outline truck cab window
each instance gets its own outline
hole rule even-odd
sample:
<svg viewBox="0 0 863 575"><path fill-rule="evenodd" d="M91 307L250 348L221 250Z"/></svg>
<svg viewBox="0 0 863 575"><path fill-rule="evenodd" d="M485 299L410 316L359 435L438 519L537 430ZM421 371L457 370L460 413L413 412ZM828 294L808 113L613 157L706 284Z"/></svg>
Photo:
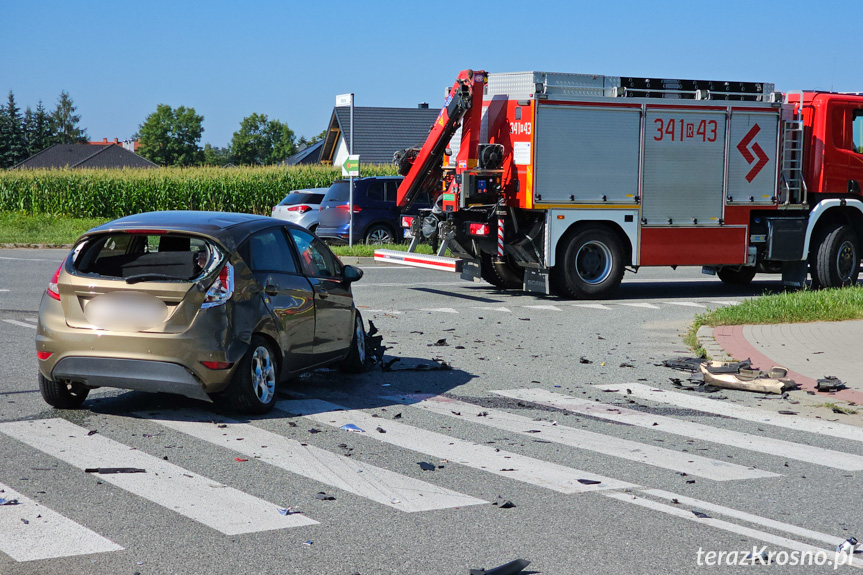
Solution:
<svg viewBox="0 0 863 575"><path fill-rule="evenodd" d="M852 141L853 149L856 153L863 154L863 109L853 111L852 122Z"/></svg>

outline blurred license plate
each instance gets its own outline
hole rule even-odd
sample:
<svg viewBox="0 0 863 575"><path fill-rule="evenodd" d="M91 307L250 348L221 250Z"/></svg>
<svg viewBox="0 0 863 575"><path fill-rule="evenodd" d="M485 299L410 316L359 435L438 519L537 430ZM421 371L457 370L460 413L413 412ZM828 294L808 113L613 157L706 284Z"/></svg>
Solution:
<svg viewBox="0 0 863 575"><path fill-rule="evenodd" d="M403 230L404 234L404 238L412 238L413 236L410 229L408 228L406 228Z"/></svg>

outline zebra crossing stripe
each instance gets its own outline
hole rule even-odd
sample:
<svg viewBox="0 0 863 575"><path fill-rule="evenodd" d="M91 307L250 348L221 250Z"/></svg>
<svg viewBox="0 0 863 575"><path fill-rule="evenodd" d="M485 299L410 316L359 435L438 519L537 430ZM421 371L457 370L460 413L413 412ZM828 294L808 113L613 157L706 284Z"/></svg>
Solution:
<svg viewBox="0 0 863 575"><path fill-rule="evenodd" d="M658 390L639 383L627 383L621 385L618 393L625 394L627 389L633 393L629 397L649 400L704 412L783 428L812 433L848 440L863 442L863 428L846 424L815 419L778 414L767 410L743 406L708 398L667 390Z"/></svg>
<svg viewBox="0 0 863 575"><path fill-rule="evenodd" d="M825 553L825 549L784 537L711 517L700 518L693 514L691 510L678 505L668 505L629 493L611 492L603 492L602 495L618 501L636 505L655 511L661 512L684 520L719 529L756 540L804 553L821 554ZM859 559L852 559L852 565L859 567L863 564Z"/></svg>
<svg viewBox="0 0 863 575"><path fill-rule="evenodd" d="M501 307L475 306L470 306L474 309L484 311L493 311L505 313L511 313L511 310L505 307Z"/></svg>
<svg viewBox="0 0 863 575"><path fill-rule="evenodd" d="M588 431L540 421L502 411L485 408L462 401L438 396L409 395L398 397L385 397L385 399L402 403L438 414L456 417L454 410L466 416L474 423L542 439L569 446L688 474L718 481L738 480L780 476L778 474L717 460ZM538 430L540 434L533 434L532 430ZM486 416L476 417L485 411Z"/></svg>
<svg viewBox="0 0 863 575"><path fill-rule="evenodd" d="M37 326L33 324L26 323L21 321L6 319L2 320L7 323L21 327L25 327L33 329L36 329Z"/></svg>
<svg viewBox="0 0 863 575"><path fill-rule="evenodd" d="M458 314L459 312L452 308L424 308L419 311L432 312L445 313Z"/></svg>
<svg viewBox="0 0 863 575"><path fill-rule="evenodd" d="M277 409L306 417L320 424L338 428L350 422L369 432L360 435L371 439L428 455L451 462L566 494L587 492L608 489L636 488L637 486L610 478L506 451L464 440L390 420L375 418L363 411L344 411L348 408L320 400L283 400L276 403ZM600 481L595 485L583 485L578 479ZM380 425L387 433L373 432Z"/></svg>
<svg viewBox="0 0 863 575"><path fill-rule="evenodd" d="M611 310L612 308L608 306L601 304L572 304L571 308L572 307L586 308L590 309L607 310Z"/></svg>
<svg viewBox="0 0 863 575"><path fill-rule="evenodd" d="M6 485L0 484L3 498L9 500L14 499L18 501L17 505L0 507L0 551L18 562L39 560L107 552L122 550L122 547L16 491Z"/></svg>
<svg viewBox="0 0 863 575"><path fill-rule="evenodd" d="M619 305L631 307L635 307L649 309L660 309L659 306L654 305L649 303L625 303L621 302Z"/></svg>
<svg viewBox="0 0 863 575"><path fill-rule="evenodd" d="M277 505L221 484L156 457L128 447L98 434L89 436L87 430L62 419L43 420L0 423L0 432L21 442L80 469L107 467L125 467L146 469L145 473L100 474L99 479L210 527L227 535L233 535L318 524L313 520L300 514L284 516L279 513Z"/></svg>
<svg viewBox="0 0 863 575"><path fill-rule="evenodd" d="M558 311L563 311L559 307L551 305L525 305L524 308L535 309L545 310Z"/></svg>
<svg viewBox="0 0 863 575"><path fill-rule="evenodd" d="M666 304L686 307L704 308L708 307L699 303L691 302L669 301L665 302L662 302Z"/></svg>
<svg viewBox="0 0 863 575"><path fill-rule="evenodd" d="M182 433L231 450L285 470L406 512L415 512L482 504L486 501L472 497L321 449L248 424L196 410L185 410L181 412L134 414Z"/></svg>
<svg viewBox="0 0 863 575"><path fill-rule="evenodd" d="M540 389L515 389L491 392L499 395L579 413L602 419L631 425L746 450L848 471L855 471L863 469L863 457L857 455L726 429L722 429L699 423L656 415L619 406L572 397Z"/></svg>

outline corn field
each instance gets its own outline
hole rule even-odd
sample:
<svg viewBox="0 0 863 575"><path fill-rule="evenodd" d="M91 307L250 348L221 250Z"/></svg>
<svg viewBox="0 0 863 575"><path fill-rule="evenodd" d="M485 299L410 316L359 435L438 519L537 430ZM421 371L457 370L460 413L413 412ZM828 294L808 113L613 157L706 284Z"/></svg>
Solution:
<svg viewBox="0 0 863 575"><path fill-rule="evenodd" d="M44 170L0 171L0 212L61 215L80 218L116 218L147 211L168 210L206 210L251 213L269 215L272 208L289 192L296 189L328 187L334 179L342 178L340 169L328 166L266 166L221 168L204 167L188 168L73 170L68 169ZM362 167L363 176L390 175L396 174L396 167L388 165L367 165Z"/></svg>

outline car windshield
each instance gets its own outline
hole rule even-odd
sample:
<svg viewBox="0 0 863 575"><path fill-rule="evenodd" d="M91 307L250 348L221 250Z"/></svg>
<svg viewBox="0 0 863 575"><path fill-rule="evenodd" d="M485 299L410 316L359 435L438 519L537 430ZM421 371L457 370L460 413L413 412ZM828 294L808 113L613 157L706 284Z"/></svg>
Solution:
<svg viewBox="0 0 863 575"><path fill-rule="evenodd" d="M326 202L347 202L349 199L349 182L334 182L326 193L324 200Z"/></svg>
<svg viewBox="0 0 863 575"><path fill-rule="evenodd" d="M296 192L292 192L282 200L279 205L283 206L288 205L308 204L313 205L320 204L325 194L318 193Z"/></svg>
<svg viewBox="0 0 863 575"><path fill-rule="evenodd" d="M77 273L103 277L123 279L128 283L147 281L193 281L212 273L223 257L216 245L202 238L174 233L157 234L132 232L107 234L89 238L74 249L73 267Z"/></svg>

